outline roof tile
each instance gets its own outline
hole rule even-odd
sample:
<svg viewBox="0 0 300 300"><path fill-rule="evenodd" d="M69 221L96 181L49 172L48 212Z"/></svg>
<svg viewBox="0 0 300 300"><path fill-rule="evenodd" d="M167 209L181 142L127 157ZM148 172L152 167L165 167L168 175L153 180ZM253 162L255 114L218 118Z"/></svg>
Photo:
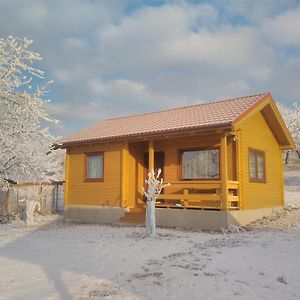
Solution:
<svg viewBox="0 0 300 300"><path fill-rule="evenodd" d="M237 98L177 108L162 111L103 120L87 128L74 133L57 141L57 143L66 145L98 141L110 139L118 139L133 136L156 134L167 132L180 131L191 129L199 129L219 127L230 126L237 118L254 105L255 105L266 97L269 93L265 93L256 95Z"/></svg>

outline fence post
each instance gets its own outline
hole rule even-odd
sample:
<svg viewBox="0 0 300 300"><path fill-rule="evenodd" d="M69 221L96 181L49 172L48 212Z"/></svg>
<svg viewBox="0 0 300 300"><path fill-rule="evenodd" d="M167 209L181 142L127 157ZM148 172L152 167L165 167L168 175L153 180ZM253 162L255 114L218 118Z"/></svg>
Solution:
<svg viewBox="0 0 300 300"><path fill-rule="evenodd" d="M188 207L188 199L187 198L183 198L184 200L184 206L185 208ZM187 196L189 193L188 189L184 189L183 192L184 196Z"/></svg>
<svg viewBox="0 0 300 300"><path fill-rule="evenodd" d="M5 216L9 214L9 206L10 196L10 192L9 187L8 189L5 196L4 212L4 214Z"/></svg>
<svg viewBox="0 0 300 300"><path fill-rule="evenodd" d="M17 213L19 213L19 189L20 188L16 187L16 201L17 209Z"/></svg>
<svg viewBox="0 0 300 300"><path fill-rule="evenodd" d="M52 183L53 184L52 197L52 202L51 213L53 214L55 210L55 185L56 184Z"/></svg>
<svg viewBox="0 0 300 300"><path fill-rule="evenodd" d="M40 207L41 205L40 210L42 215L43 215L44 205L42 195L42 186L41 184L39 189L39 193Z"/></svg>
<svg viewBox="0 0 300 300"><path fill-rule="evenodd" d="M52 209L52 213L56 213L57 211L57 185L58 187L57 183L52 183L53 185L52 195L53 199Z"/></svg>

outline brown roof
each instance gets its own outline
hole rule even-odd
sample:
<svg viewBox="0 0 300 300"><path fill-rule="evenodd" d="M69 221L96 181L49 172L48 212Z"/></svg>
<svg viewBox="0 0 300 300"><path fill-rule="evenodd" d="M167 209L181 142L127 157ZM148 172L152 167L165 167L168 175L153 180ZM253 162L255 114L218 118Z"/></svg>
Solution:
<svg viewBox="0 0 300 300"><path fill-rule="evenodd" d="M111 140L130 137L151 135L189 130L190 129L204 129L229 127L249 110L264 100L270 93L261 94L231 99L201 104L166 110L162 111L122 117L106 119L95 124L85 129L76 132L57 141L57 143L65 145L90 142L105 140Z"/></svg>

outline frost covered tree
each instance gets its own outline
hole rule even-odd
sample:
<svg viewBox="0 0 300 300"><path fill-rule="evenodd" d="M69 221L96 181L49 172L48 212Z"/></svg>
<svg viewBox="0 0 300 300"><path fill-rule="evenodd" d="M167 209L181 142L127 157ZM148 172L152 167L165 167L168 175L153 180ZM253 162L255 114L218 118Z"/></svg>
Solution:
<svg viewBox="0 0 300 300"><path fill-rule="evenodd" d="M39 54L28 49L33 41L26 38L22 39L10 36L6 38L0 38L0 149L1 153L0 158L0 187L3 186L9 187L9 182L14 181L22 181L55 180L63 171L63 151L52 151L51 146L55 138L43 124L58 122L50 117L45 108L45 103L49 101L45 97L48 91L49 82L42 87L37 86L38 80L43 79L43 72L35 67L35 62L42 60Z"/></svg>
<svg viewBox="0 0 300 300"><path fill-rule="evenodd" d="M148 174L148 179L146 180L145 181L147 185L147 191L143 191L146 198L146 233L149 235L154 236L156 235L155 214L155 203L163 188L167 187L165 186L170 186L170 183L166 184L163 184L163 178L159 179L159 178L161 174L161 169L158 169L157 175L156 176L154 170L151 170Z"/></svg>
<svg viewBox="0 0 300 300"><path fill-rule="evenodd" d="M300 160L300 109L299 105L297 102L293 103L292 107L289 107L283 104L278 104L278 107L287 127L295 142L297 148L296 151L298 155L298 156ZM285 164L289 163L288 162L289 155L289 151L286 151L285 158Z"/></svg>

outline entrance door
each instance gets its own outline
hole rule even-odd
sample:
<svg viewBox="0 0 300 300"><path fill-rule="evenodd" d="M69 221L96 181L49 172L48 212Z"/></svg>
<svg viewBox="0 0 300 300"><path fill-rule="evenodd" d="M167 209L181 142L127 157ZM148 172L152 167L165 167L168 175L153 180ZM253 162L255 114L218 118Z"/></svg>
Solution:
<svg viewBox="0 0 300 300"><path fill-rule="evenodd" d="M160 169L162 170L160 178L164 178L164 152L155 152L154 155L154 170L156 175L159 168ZM149 168L149 153L145 153L144 158L144 183L146 178L148 178ZM144 188L146 189L146 184L144 184ZM164 193L163 189L162 191L162 195ZM144 200L145 202L145 199Z"/></svg>
<svg viewBox="0 0 300 300"><path fill-rule="evenodd" d="M162 170L160 178L164 178L164 152L155 152L154 155L154 170L156 175L159 168L160 169ZM149 170L149 153L145 153L144 158L144 166L145 172L144 176L145 180L148 176Z"/></svg>

